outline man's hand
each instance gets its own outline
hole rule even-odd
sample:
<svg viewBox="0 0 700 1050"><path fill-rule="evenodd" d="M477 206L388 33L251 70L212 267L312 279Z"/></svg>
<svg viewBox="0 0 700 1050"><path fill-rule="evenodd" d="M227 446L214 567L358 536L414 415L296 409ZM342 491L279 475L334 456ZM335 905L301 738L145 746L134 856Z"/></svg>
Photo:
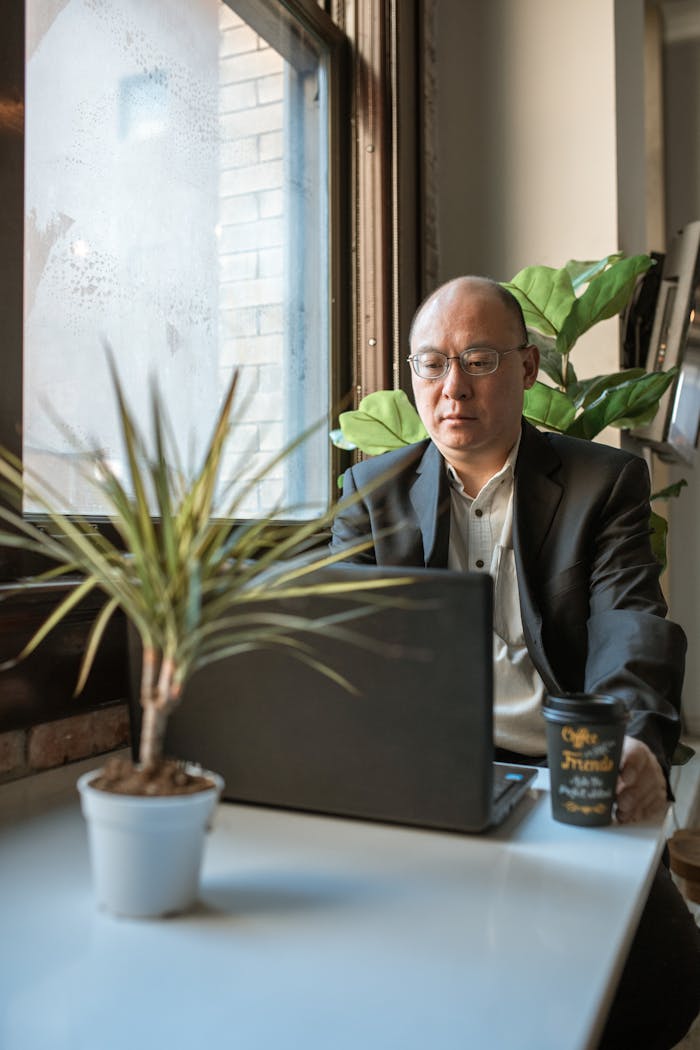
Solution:
<svg viewBox="0 0 700 1050"><path fill-rule="evenodd" d="M636 738L625 736L623 742L618 780L616 786L617 818L620 823L631 823L639 821L660 819L664 816L668 803L666 783L660 764L646 744Z"/></svg>

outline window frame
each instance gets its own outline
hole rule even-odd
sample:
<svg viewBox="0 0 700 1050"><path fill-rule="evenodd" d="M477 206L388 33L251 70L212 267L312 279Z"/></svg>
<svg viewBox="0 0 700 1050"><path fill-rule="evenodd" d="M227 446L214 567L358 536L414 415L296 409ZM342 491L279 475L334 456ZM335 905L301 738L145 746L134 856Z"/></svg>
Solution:
<svg viewBox="0 0 700 1050"><path fill-rule="evenodd" d="M366 394L388 385L410 390L404 348L413 311L426 290L423 264L426 218L423 212L423 69L421 20L426 20L423 0L274 0L325 40L334 57L329 64L330 168L330 346L331 406L358 402ZM0 46L0 319L4 336L3 361L4 382L0 385L0 442L21 457L23 314L24 138L25 5L14 0L0 0L0 23L5 31ZM84 711L107 706L124 697L125 644L117 643L112 660L79 709ZM46 697L41 711L26 719L26 726L61 718L73 709L74 673L45 677ZM42 621L55 599L55 590L38 587L25 597L22 624L28 635ZM9 589L1 583L32 572L32 567L15 552L0 550L0 591ZM4 714L4 696L14 687L0 676L0 733L17 725L17 696L9 697L16 717L11 726ZM331 464L331 498L337 497L336 479L352 456L333 448ZM69 640L74 647L81 630L86 636L95 611L78 612ZM0 605L0 631L17 624L17 612ZM50 653L40 647L35 660L51 669ZM258 4L258 0L237 0L237 9ZM370 108L379 122L367 120ZM57 628L56 645L65 641ZM124 624L115 623L115 631L124 632ZM33 672L26 668L27 683Z"/></svg>
<svg viewBox="0 0 700 1050"><path fill-rule="evenodd" d="M23 325L24 207L25 3L0 0L0 22L5 32L0 48L0 271L0 325L5 336L3 350L4 380L0 387L0 443L21 459L23 406ZM349 206L350 194L345 174L349 168L350 109L348 43L346 36L312 0L283 0L280 5L312 35L317 37L328 52L329 222L329 408L334 409L351 383ZM0 732L29 727L74 713L112 705L126 696L126 645L123 621L116 617L103 646L110 654L93 675L77 708L73 696L80 655L96 612L95 602L82 604L71 619L54 630L53 650L70 647L76 658L58 669L49 649L40 647L31 659L20 664L11 679L0 677ZM6 600L15 580L40 570L41 565L27 553L0 548L0 629L7 637L28 639L56 603L56 585L34 585L10 605ZM335 479L342 466L342 454L333 448L328 486L329 502L337 495ZM90 521L116 541L118 537L105 518L90 515ZM47 517L28 513L27 517L41 527L48 527ZM248 3L259 11L262 0L237 0L236 11ZM17 698L26 695L32 698L24 714ZM44 693L37 700L37 681Z"/></svg>
<svg viewBox="0 0 700 1050"><path fill-rule="evenodd" d="M326 403L332 413L351 385L349 243L350 187L348 182L350 110L348 39L330 17L312 0L236 0L230 6L292 62L293 34L281 28L279 7L304 31L317 39L327 55L328 99L328 162L329 285L328 306L329 384ZM21 460L23 419L24 225L24 188L25 146L24 135L26 3L0 0L0 22L7 30L4 42L4 59L0 68L0 202L0 276L2 280L0 299L0 323L6 336L3 356L4 380L0 390L0 444ZM0 550L0 585L37 572L41 566L37 558L22 551ZM336 496L336 479L344 464L340 451L332 447L326 499L331 504ZM85 518L117 544L120 539L105 516L91 514ZM26 518L41 527L50 527L48 516L29 512Z"/></svg>
<svg viewBox="0 0 700 1050"><path fill-rule="evenodd" d="M424 100L423 84L426 80L423 55L424 24L428 16L423 0L331 0L333 16L346 31L352 46L353 75L353 189L352 212L353 246L353 396L355 407L369 392L392 387L411 392L410 373L405 361L408 333L414 310L425 294L425 229L428 222L423 210Z"/></svg>

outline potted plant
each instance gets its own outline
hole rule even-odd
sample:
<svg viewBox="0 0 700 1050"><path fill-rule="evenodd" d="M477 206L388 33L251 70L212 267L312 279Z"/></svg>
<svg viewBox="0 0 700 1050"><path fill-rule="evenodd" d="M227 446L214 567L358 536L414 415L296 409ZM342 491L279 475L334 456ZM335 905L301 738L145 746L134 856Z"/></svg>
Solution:
<svg viewBox="0 0 700 1050"><path fill-rule="evenodd" d="M607 425L627 429L649 422L656 413L662 395L675 378L676 370L649 373L639 367L579 380L570 356L580 336L601 321L619 314L630 300L639 277L655 263L649 255L626 256L617 252L595 262L571 260L559 269L538 265L525 268L504 284L518 300L523 310L529 340L540 350L540 369L548 381L538 380L525 394L523 416L536 426L585 439L594 439ZM358 449L371 456L426 438L427 433L411 401L402 390L383 390L367 395L355 410L340 414L340 427L331 432L331 439L339 448ZM653 511L651 521L655 552L663 566L665 559L666 521ZM677 496L685 481L654 494L652 500Z"/></svg>
<svg viewBox="0 0 700 1050"><path fill-rule="evenodd" d="M110 911L135 916L152 916L184 910L196 896L205 830L223 786L220 776L166 758L162 752L166 722L193 673L203 666L254 648L283 645L293 656L349 688L353 687L315 657L313 633L331 633L356 644L364 642L346 623L370 610L372 598L361 596L345 616L314 619L265 612L260 604L272 595L284 599L311 593L338 594L362 590L362 584L314 580L314 570L339 559L311 546L314 533L329 524L333 510L315 521L283 527L280 508L262 520L234 524L239 508L249 490L303 438L282 451L251 479L218 492L223 454L231 430L236 377L230 383L200 465L190 477L179 467L172 430L154 384L149 443L128 406L114 363L110 360L128 476L126 483L98 448L83 450L86 475L98 488L119 541L113 542L80 517L60 512L60 500L45 478L38 478L8 451L0 451L1 545L24 549L49 560L49 567L17 586L65 578L74 582L16 659L26 657L90 592L101 591L105 600L90 629L75 692L82 690L110 618L120 610L138 637L143 651L140 696L142 719L139 762L114 758L101 771L85 774L78 783L87 822L98 901ZM19 509L23 493L44 510L50 524L47 530L24 518ZM404 580L395 578L381 585L398 586Z"/></svg>

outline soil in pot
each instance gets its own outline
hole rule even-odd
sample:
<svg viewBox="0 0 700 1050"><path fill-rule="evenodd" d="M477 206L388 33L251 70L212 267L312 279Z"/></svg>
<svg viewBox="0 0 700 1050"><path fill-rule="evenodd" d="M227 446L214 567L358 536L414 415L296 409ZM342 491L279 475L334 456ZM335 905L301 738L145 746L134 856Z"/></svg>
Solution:
<svg viewBox="0 0 700 1050"><path fill-rule="evenodd" d="M90 781L90 787L114 794L148 797L183 795L213 789L216 785L208 777L189 772L182 761L167 758L161 759L153 768L143 769L135 765L130 759L123 757L113 757L106 762L99 774Z"/></svg>

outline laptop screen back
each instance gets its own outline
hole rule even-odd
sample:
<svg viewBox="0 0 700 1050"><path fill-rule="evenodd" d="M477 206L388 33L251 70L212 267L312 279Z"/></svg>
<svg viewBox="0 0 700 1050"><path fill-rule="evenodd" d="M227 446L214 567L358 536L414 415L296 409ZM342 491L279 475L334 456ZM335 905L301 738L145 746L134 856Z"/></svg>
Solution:
<svg viewBox="0 0 700 1050"><path fill-rule="evenodd" d="M357 645L321 634L310 637L317 659L344 675L357 692L351 693L277 648L255 651L212 665L193 676L180 706L171 717L165 751L219 772L225 779L224 799L437 828L474 832L489 825L492 775L492 583L489 576L437 570L344 565L323 570L326 577L375 580L390 575L412 578L407 585L380 592L382 604L349 626L360 637ZM316 596L278 604L278 608L317 617L346 608L351 600Z"/></svg>

